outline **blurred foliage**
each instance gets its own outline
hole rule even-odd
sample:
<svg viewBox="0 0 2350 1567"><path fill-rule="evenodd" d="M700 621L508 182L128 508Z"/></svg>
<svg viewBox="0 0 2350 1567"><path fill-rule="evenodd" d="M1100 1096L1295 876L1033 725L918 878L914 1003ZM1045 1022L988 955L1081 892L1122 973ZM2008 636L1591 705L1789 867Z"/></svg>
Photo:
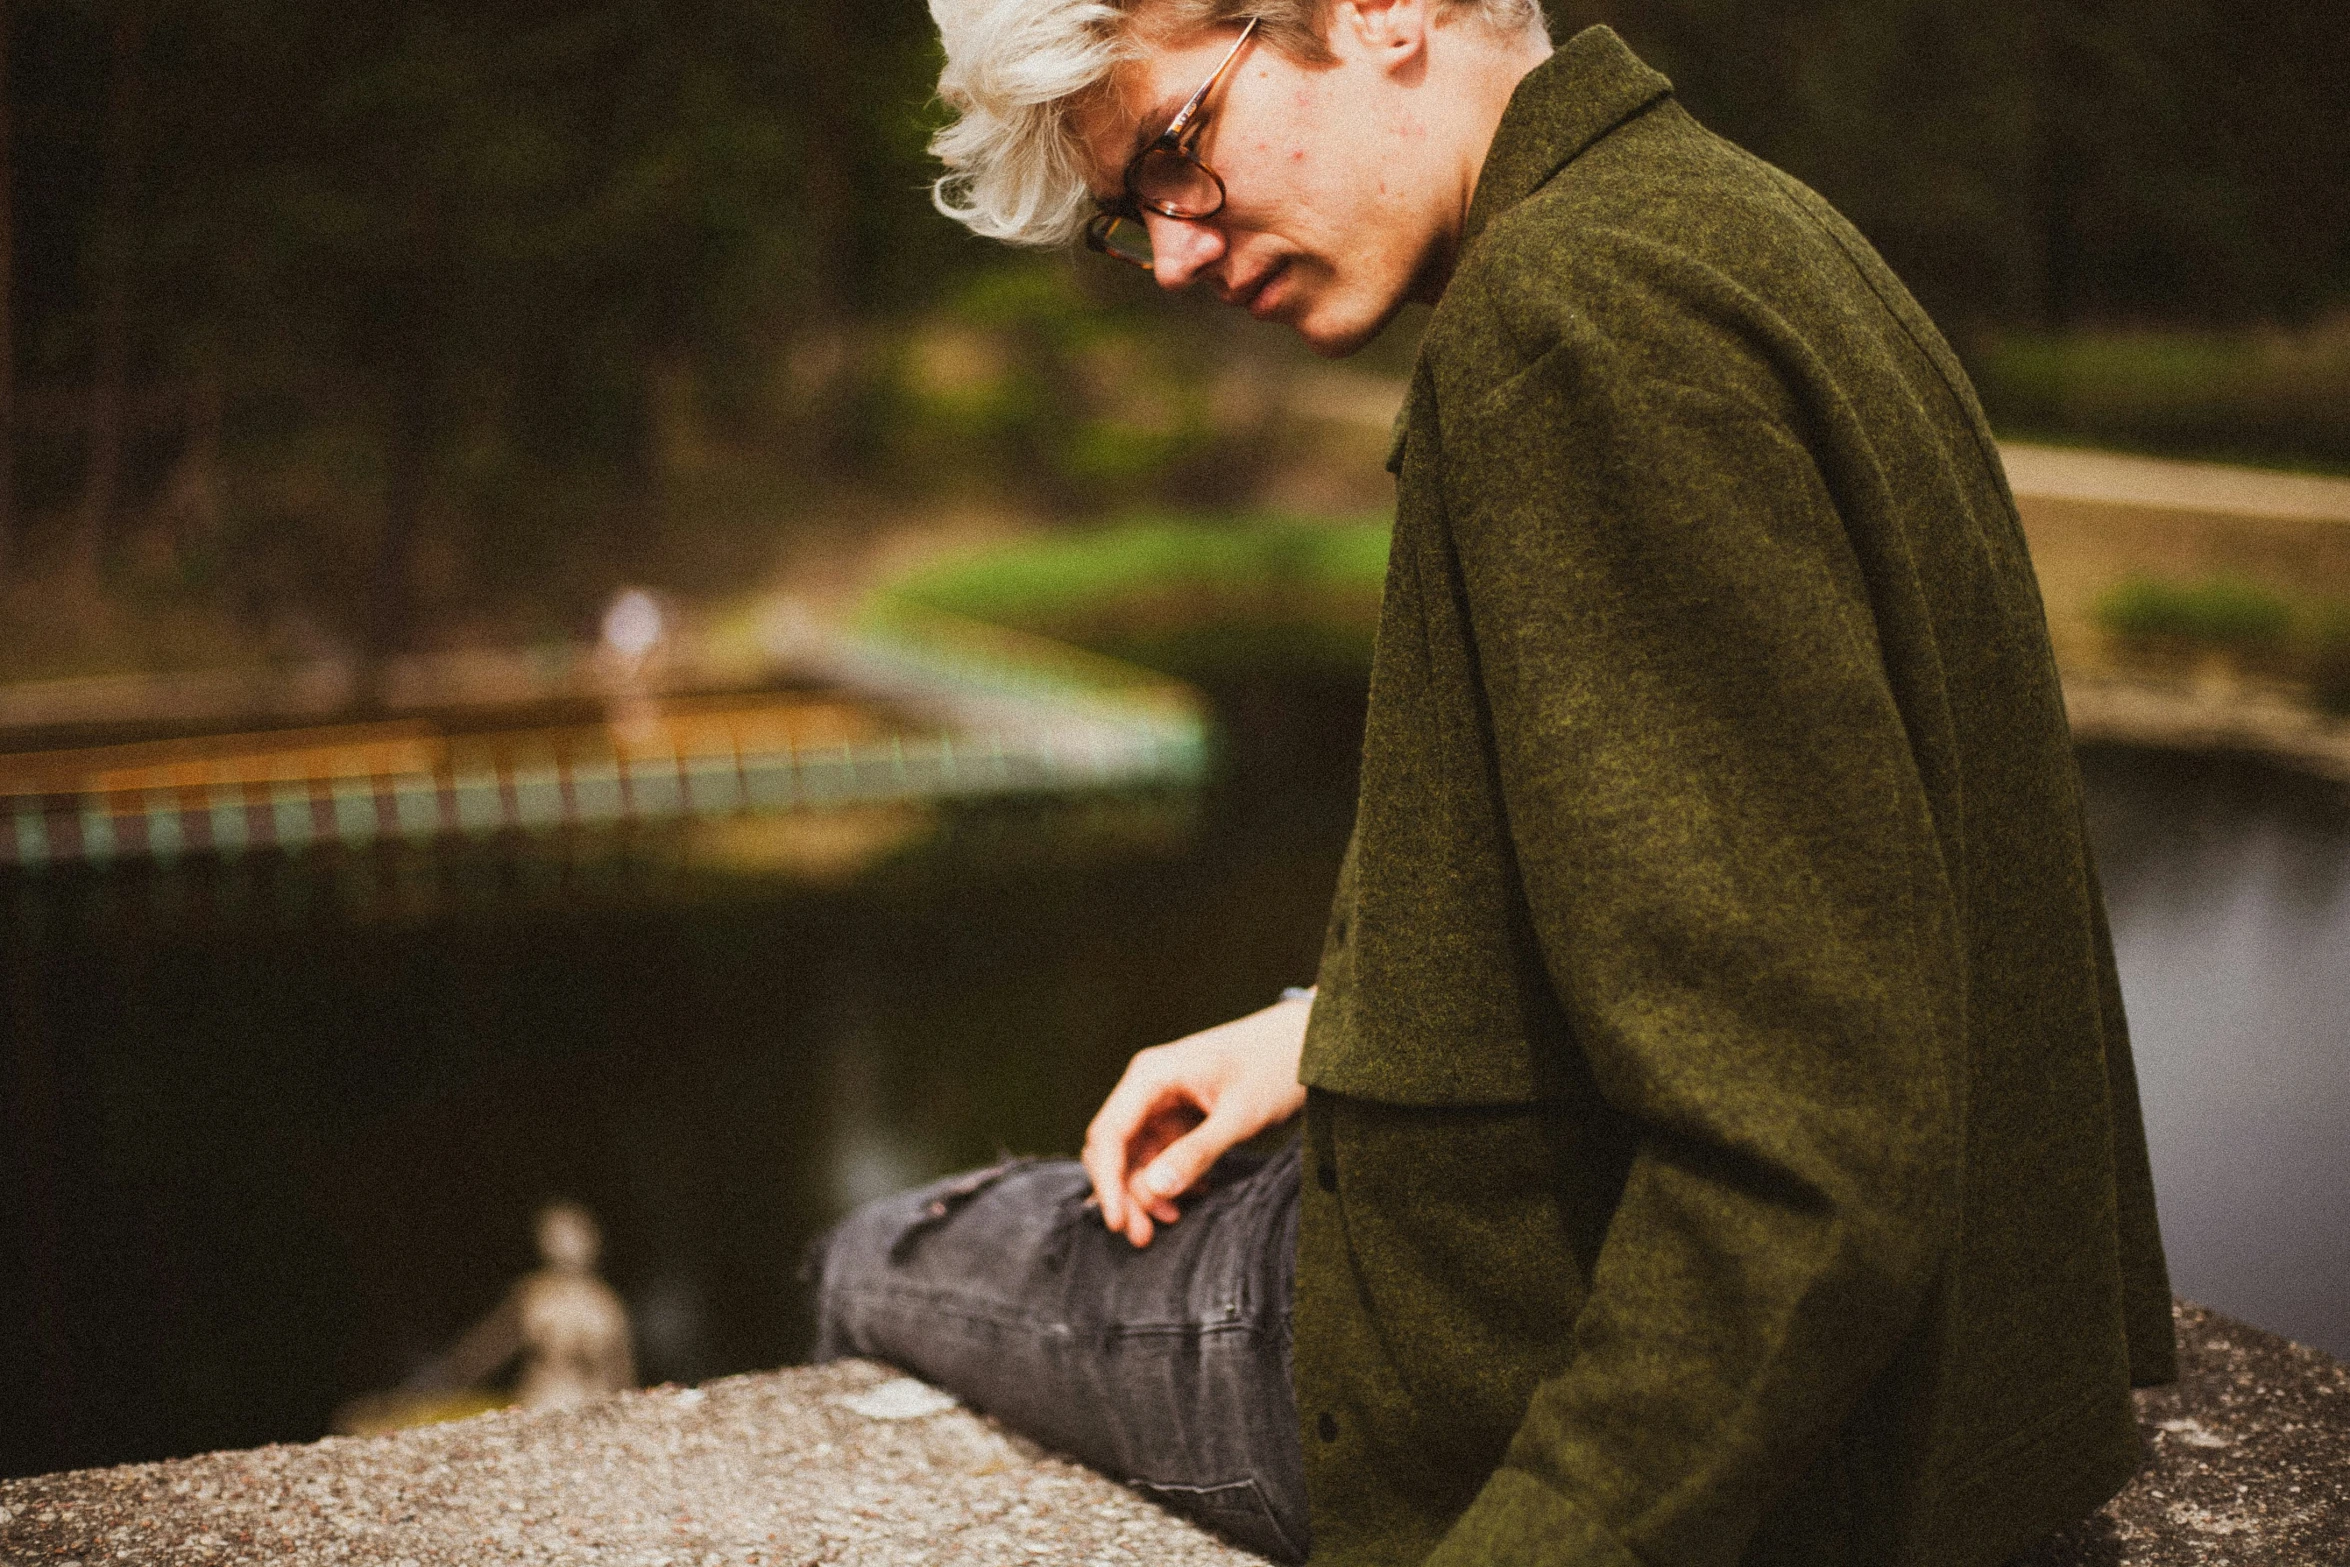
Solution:
<svg viewBox="0 0 2350 1567"><path fill-rule="evenodd" d="M2095 613L2098 624L2123 644L2182 643L2254 653L2282 644L2294 624L2292 610L2282 598L2242 578L2220 577L2194 583L2183 583L2136 576L2117 584L2099 599Z"/></svg>
<svg viewBox="0 0 2350 1567"><path fill-rule="evenodd" d="M1975 346L1973 370L1987 409L2008 433L2048 435L2178 455L2350 471L2350 315L2335 315L2304 331L2169 331L2152 328L1988 335Z"/></svg>
<svg viewBox="0 0 2350 1567"><path fill-rule="evenodd" d="M979 272L896 340L885 425L896 472L926 476L931 486L977 486L1056 516L1098 515L1155 498L1211 505L1244 503L1274 444L1275 422L1268 418L1284 377L1279 366L1234 355L1228 323L1190 323L1192 331L1169 331L1165 302L1107 288L1119 280L1094 274L1090 294L1071 257L1004 262Z"/></svg>
<svg viewBox="0 0 2350 1567"><path fill-rule="evenodd" d="M1139 517L932 564L885 585L875 596L876 611L908 604L1047 635L1214 686L1240 670L1323 669L1357 674L1368 669L1390 534L1384 519L1338 524L1269 515L1213 521Z"/></svg>
<svg viewBox="0 0 2350 1567"><path fill-rule="evenodd" d="M915 305L973 249L920 202L931 33L918 7L849 15L781 0L506 0L489 5L339 0L21 0L11 9L16 218L21 543L118 579L160 563L181 579L221 578L252 621L307 616L313 634L385 646L523 602L574 615L631 570L690 574L698 514L671 503L716 461L773 501L793 491L785 476L840 460L858 447L855 341L862 323ZM87 410L107 397L109 317L128 320L117 399L132 411L111 452ZM118 509L89 517L90 474L110 460L129 476Z"/></svg>
<svg viewBox="0 0 2350 1567"><path fill-rule="evenodd" d="M2304 683L2320 708L2339 716L2350 716L2350 602L2335 600L2293 600L2238 577L2220 576L2190 583L2138 576L2117 584L2098 600L2094 616L2126 662L2169 671L2209 654L2223 655L2246 671Z"/></svg>
<svg viewBox="0 0 2350 1567"><path fill-rule="evenodd" d="M2307 321L2350 293L2350 7L2297 0L1635 0L1550 0L1555 33L1605 20L1668 76L1697 117L1823 191L1875 242L1940 322L1964 336L1984 327L2066 329L2123 322L2217 325Z"/></svg>
<svg viewBox="0 0 2350 1567"><path fill-rule="evenodd" d="M0 415L0 669L209 658L229 644L283 654L576 632L623 581L698 595L765 570L795 531L962 495L1076 521L1143 506L1247 508L1281 455L1287 340L1087 257L1015 257L966 237L925 200L937 43L919 4L847 10L782 0L12 0L6 13L13 415ZM2342 329L2288 333L2350 300L2350 8L2259 0L1557 0L1556 32L1606 20L1673 77L1698 117L1819 187L1869 233L1961 345L2006 420L2055 433L2341 463Z"/></svg>

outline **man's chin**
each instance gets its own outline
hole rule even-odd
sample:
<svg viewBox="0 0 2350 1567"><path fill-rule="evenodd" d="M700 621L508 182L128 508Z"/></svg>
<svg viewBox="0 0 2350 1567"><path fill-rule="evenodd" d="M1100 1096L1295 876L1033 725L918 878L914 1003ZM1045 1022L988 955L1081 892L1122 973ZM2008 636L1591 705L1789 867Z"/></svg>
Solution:
<svg viewBox="0 0 2350 1567"><path fill-rule="evenodd" d="M1355 353L1370 340L1370 336L1358 333L1335 337L1318 335L1301 327L1298 334L1314 354L1325 359L1342 359Z"/></svg>
<svg viewBox="0 0 2350 1567"><path fill-rule="evenodd" d="M1291 323L1293 329L1314 354L1327 359L1344 358L1357 352L1377 337L1400 309L1404 301L1399 297L1384 309L1368 315L1358 311L1324 308L1310 311L1301 319Z"/></svg>

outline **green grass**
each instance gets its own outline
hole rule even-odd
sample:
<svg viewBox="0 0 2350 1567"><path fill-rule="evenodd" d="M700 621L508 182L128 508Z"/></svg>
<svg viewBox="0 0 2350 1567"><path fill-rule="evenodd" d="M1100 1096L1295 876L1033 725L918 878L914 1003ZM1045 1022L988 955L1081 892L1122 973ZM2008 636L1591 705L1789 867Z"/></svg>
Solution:
<svg viewBox="0 0 2350 1567"><path fill-rule="evenodd" d="M2221 576L2194 583L2135 576L2111 588L2095 605L2094 617L2126 659L2159 663L2205 650L2229 655L2247 666L2306 682L2317 705L2331 714L2350 716L2350 602L2331 600L2295 601L2240 578Z"/></svg>
<svg viewBox="0 0 2350 1567"><path fill-rule="evenodd" d="M1263 515L1211 520L1143 517L1012 545L922 568L879 589L869 608L882 617L898 606L917 607L1049 635L1187 678L1208 678L1272 666L1367 667L1388 549L1389 524L1384 518L1337 524Z"/></svg>
<svg viewBox="0 0 2350 1567"><path fill-rule="evenodd" d="M2131 577L2105 593L2094 611L2100 627L2124 644L2178 643L2245 652L2271 650L2284 643L2294 628L2293 606L2268 590L2238 578L2220 577L2197 583L2182 583L2146 577Z"/></svg>
<svg viewBox="0 0 2350 1567"><path fill-rule="evenodd" d="M1212 521L1141 518L1006 546L924 567L884 587L881 597L984 620L1025 623L1091 609L1129 595L1179 588L1256 595L1272 588L1297 587L1378 595L1386 564L1389 525L1384 519L1336 525L1275 517L1247 517Z"/></svg>

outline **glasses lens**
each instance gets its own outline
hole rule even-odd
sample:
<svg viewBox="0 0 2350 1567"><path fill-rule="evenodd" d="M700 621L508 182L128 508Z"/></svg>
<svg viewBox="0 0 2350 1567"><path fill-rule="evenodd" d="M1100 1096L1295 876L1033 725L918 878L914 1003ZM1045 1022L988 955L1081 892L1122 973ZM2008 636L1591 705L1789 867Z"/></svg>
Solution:
<svg viewBox="0 0 2350 1567"><path fill-rule="evenodd" d="M1169 148L1152 148L1133 165L1129 184L1137 200L1168 216L1196 219L1212 216L1221 209L1225 195L1215 175L1199 163Z"/></svg>
<svg viewBox="0 0 2350 1567"><path fill-rule="evenodd" d="M1087 232L1088 242L1096 249L1115 258L1146 269L1153 267L1153 254L1148 230L1142 222L1109 214L1100 214L1092 221Z"/></svg>

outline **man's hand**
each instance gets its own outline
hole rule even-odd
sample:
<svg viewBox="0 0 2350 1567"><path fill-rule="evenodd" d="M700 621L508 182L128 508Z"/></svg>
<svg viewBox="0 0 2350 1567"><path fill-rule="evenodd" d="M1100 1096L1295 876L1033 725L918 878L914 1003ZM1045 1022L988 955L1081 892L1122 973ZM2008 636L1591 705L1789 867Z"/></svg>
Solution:
<svg viewBox="0 0 2350 1567"><path fill-rule="evenodd" d="M1245 1140L1298 1114L1306 1099L1298 1075L1310 997L1300 996L1227 1023L1138 1053L1088 1128L1082 1156L1106 1225L1138 1247L1149 1245L1156 1224L1172 1224L1180 1215L1174 1199L1191 1189L1223 1154Z"/></svg>

